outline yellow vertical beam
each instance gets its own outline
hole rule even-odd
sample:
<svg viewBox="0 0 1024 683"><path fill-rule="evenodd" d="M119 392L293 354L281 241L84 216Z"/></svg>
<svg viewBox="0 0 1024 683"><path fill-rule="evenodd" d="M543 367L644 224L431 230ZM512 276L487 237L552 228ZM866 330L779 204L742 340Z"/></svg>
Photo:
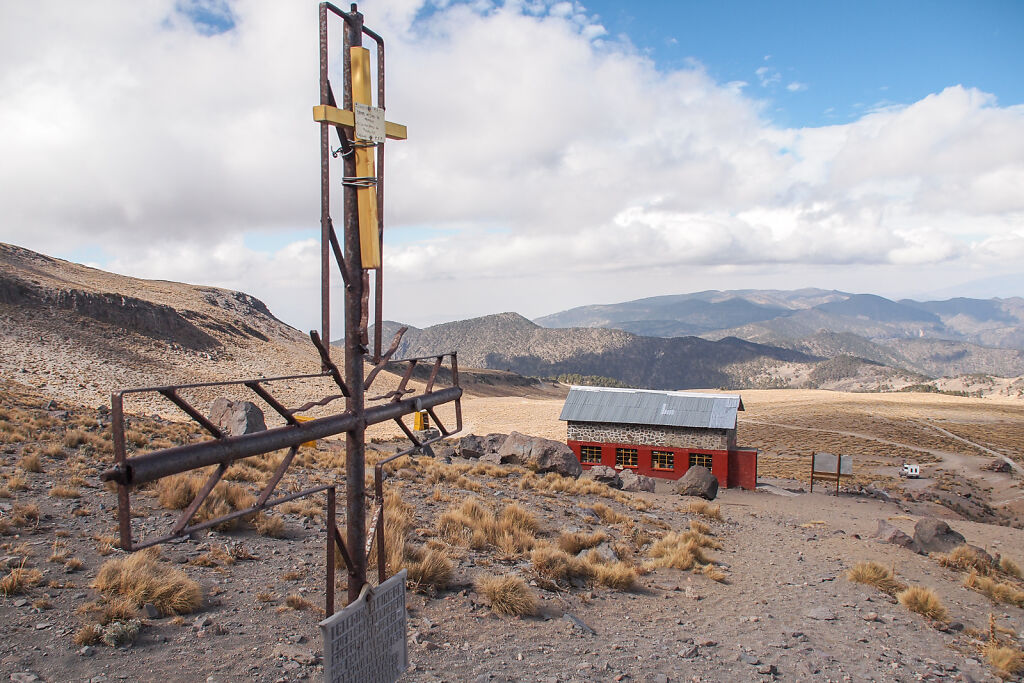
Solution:
<svg viewBox="0 0 1024 683"><path fill-rule="evenodd" d="M376 188L372 186L357 188L357 199L362 268L381 268L381 260ZM350 47L351 66L352 98L354 103L372 105L370 63L369 49L361 47ZM374 162L374 147L360 147L355 148L356 175L360 177L375 177Z"/></svg>

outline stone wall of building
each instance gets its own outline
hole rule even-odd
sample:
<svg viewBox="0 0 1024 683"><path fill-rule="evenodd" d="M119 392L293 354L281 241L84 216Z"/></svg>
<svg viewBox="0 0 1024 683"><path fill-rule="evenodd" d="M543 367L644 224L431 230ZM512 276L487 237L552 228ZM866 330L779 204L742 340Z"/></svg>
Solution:
<svg viewBox="0 0 1024 683"><path fill-rule="evenodd" d="M736 430L683 427L569 421L567 427L568 441L599 442L716 450L727 450L735 447L736 437Z"/></svg>

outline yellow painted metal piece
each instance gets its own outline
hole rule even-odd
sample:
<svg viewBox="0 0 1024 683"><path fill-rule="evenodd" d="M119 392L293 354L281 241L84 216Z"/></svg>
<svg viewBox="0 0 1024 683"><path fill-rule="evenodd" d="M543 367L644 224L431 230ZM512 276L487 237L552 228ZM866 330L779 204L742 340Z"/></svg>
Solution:
<svg viewBox="0 0 1024 683"><path fill-rule="evenodd" d="M306 416L293 415L294 419L298 422L302 423L311 421L317 418ZM313 441L303 442L299 447L306 448L315 448L317 442Z"/></svg>
<svg viewBox="0 0 1024 683"><path fill-rule="evenodd" d="M429 428L429 417L427 411L419 411L414 413L414 430L419 431L423 431Z"/></svg>
<svg viewBox="0 0 1024 683"><path fill-rule="evenodd" d="M381 267L380 239L376 187L357 187L357 198L362 268L368 269ZM372 105L370 77L370 55L368 49L361 47L350 47L351 66L352 98L353 103ZM356 176L367 178L375 176L374 161L375 147L355 147Z"/></svg>
<svg viewBox="0 0 1024 683"><path fill-rule="evenodd" d="M326 105L314 105L313 110L313 121L318 122L325 122L350 128L354 128L354 112ZM388 121L385 124L386 137L390 139L401 140L407 139L407 126Z"/></svg>

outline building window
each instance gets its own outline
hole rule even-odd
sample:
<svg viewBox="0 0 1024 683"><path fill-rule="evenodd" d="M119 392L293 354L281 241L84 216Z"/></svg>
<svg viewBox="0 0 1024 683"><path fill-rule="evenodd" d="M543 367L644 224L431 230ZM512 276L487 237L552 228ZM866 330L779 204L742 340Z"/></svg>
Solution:
<svg viewBox="0 0 1024 683"><path fill-rule="evenodd" d="M710 470L712 469L712 455L704 453L689 453L689 467L698 466L703 466Z"/></svg>
<svg viewBox="0 0 1024 683"><path fill-rule="evenodd" d="M581 446L580 459L582 464L601 464L601 447L597 446L590 446L585 445Z"/></svg>
<svg viewBox="0 0 1024 683"><path fill-rule="evenodd" d="M638 467L638 451L634 448L616 448L616 466L621 467Z"/></svg>
<svg viewBox="0 0 1024 683"><path fill-rule="evenodd" d="M652 460L652 468L659 470L674 470L674 453L669 451L652 450L651 454Z"/></svg>

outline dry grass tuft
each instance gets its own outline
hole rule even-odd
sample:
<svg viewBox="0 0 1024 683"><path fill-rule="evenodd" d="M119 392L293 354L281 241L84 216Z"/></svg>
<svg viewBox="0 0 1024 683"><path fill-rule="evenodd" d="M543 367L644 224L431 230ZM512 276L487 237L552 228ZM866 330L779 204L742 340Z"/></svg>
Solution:
<svg viewBox="0 0 1024 683"><path fill-rule="evenodd" d="M283 518L277 515L260 513L255 516L253 522L257 532L261 535L276 538L282 538L285 534L285 526Z"/></svg>
<svg viewBox="0 0 1024 683"><path fill-rule="evenodd" d="M948 554L942 554L936 553L932 555L940 565L955 569L966 570L970 569L986 576L992 572L993 567L990 559L980 554L971 546L964 544L955 548Z"/></svg>
<svg viewBox="0 0 1024 683"><path fill-rule="evenodd" d="M2 579L0 579L0 591L4 596L8 596L27 592L29 588L36 586L42 581L43 577L41 572L36 569L25 569L23 560L22 565L13 569Z"/></svg>
<svg viewBox="0 0 1024 683"><path fill-rule="evenodd" d="M496 577L492 576L481 576L476 579L475 584L476 590L483 595L490 601L492 610L496 613L514 616L532 615L536 613L536 599L522 578L515 576Z"/></svg>
<svg viewBox="0 0 1024 683"><path fill-rule="evenodd" d="M1000 644L993 640L985 644L982 651L993 670L1003 679L1009 679L1024 671L1024 652L1014 647Z"/></svg>
<svg viewBox="0 0 1024 683"><path fill-rule="evenodd" d="M181 571L158 560L157 553L150 551L139 551L127 557L107 561L102 566L92 586L108 596L121 596L129 599L137 606L147 603L153 603L162 615L183 614L195 611L201 603L201 591L198 584Z"/></svg>
<svg viewBox="0 0 1024 683"><path fill-rule="evenodd" d="M895 595L907 587L897 580L889 569L879 563L871 561L860 561L847 574L847 578L851 581L872 586L891 595Z"/></svg>
<svg viewBox="0 0 1024 683"><path fill-rule="evenodd" d="M610 561L604 558L596 551L592 550L582 558L589 573L597 583L618 590L629 590L636 584L637 573L634 567L621 561Z"/></svg>
<svg viewBox="0 0 1024 683"><path fill-rule="evenodd" d="M580 532L562 532L558 539L558 546L564 551L572 555L577 555L581 550L592 548L609 539L609 536L603 531L597 531L592 533Z"/></svg>
<svg viewBox="0 0 1024 683"><path fill-rule="evenodd" d="M520 530L534 536L540 529L540 524L534 515L518 504L513 503L506 506L501 512L498 517L499 530L504 531Z"/></svg>
<svg viewBox="0 0 1024 683"><path fill-rule="evenodd" d="M497 516L476 498L469 498L457 506L453 506L439 516L435 524L438 535L451 544L466 546L479 550L492 546L497 548L507 556L515 557L533 548L536 542L535 530L539 529L539 524L534 516L519 505L513 504L506 506Z"/></svg>
<svg viewBox="0 0 1024 683"><path fill-rule="evenodd" d="M602 503L597 503L589 507L598 517L601 521L607 524L613 524L631 521L630 517L617 512L606 505Z"/></svg>
<svg viewBox="0 0 1024 683"><path fill-rule="evenodd" d="M689 520L689 526L690 530L696 533L707 535L711 533L711 527L703 522L699 520Z"/></svg>
<svg viewBox="0 0 1024 683"><path fill-rule="evenodd" d="M15 492L26 491L28 488L28 483L24 476L19 474L10 474L7 479L6 486L9 491Z"/></svg>
<svg viewBox="0 0 1024 683"><path fill-rule="evenodd" d="M703 566L712 562L703 552L703 546L691 531L682 533L670 533L653 545L648 553L657 566L668 567L684 570L689 570L699 565Z"/></svg>
<svg viewBox="0 0 1024 683"><path fill-rule="evenodd" d="M532 551L530 557L534 571L543 578L553 581L561 581L582 573L581 564L575 557L562 550L546 544L536 546Z"/></svg>
<svg viewBox="0 0 1024 683"><path fill-rule="evenodd" d="M409 580L413 583L414 590L419 590L425 588L431 588L437 590L444 590L450 582L454 564L444 551L433 548L428 548L412 554L415 558L406 562Z"/></svg>
<svg viewBox="0 0 1024 683"><path fill-rule="evenodd" d="M27 472L39 473L43 472L42 462L40 456L33 452L32 454L23 456L19 463L20 468Z"/></svg>
<svg viewBox="0 0 1024 683"><path fill-rule="evenodd" d="M721 521L724 519L721 513L721 509L720 505L712 505L705 501L691 501L688 505L686 512L693 514L697 514L713 520Z"/></svg>
<svg viewBox="0 0 1024 683"><path fill-rule="evenodd" d="M721 583L725 583L728 577L723 571L711 564L707 564L701 569L701 573L712 580Z"/></svg>
<svg viewBox="0 0 1024 683"><path fill-rule="evenodd" d="M994 602L1008 604L1024 608L1024 592L1009 582L1001 582L981 575L973 568L963 581L963 585L982 593L988 597Z"/></svg>
<svg viewBox="0 0 1024 683"><path fill-rule="evenodd" d="M99 642L103 636L103 628L98 624L87 624L74 633L73 642L78 645L93 645Z"/></svg>
<svg viewBox="0 0 1024 683"><path fill-rule="evenodd" d="M295 593L288 596L285 600L285 604L287 607L297 611L311 609L315 609L315 605L301 596Z"/></svg>
<svg viewBox="0 0 1024 683"><path fill-rule="evenodd" d="M1024 574L1019 566L1013 561L1008 558L1002 557L999 564L999 569L1006 574L1015 578L1020 579L1024 578Z"/></svg>
<svg viewBox="0 0 1024 683"><path fill-rule="evenodd" d="M921 586L912 586L895 595L899 602L912 611L922 615L933 621L940 622L947 622L949 618L947 610L934 590L930 588Z"/></svg>
<svg viewBox="0 0 1024 683"><path fill-rule="evenodd" d="M48 496L52 497L69 498L79 498L81 495L79 489L63 485L56 485L48 491Z"/></svg>

